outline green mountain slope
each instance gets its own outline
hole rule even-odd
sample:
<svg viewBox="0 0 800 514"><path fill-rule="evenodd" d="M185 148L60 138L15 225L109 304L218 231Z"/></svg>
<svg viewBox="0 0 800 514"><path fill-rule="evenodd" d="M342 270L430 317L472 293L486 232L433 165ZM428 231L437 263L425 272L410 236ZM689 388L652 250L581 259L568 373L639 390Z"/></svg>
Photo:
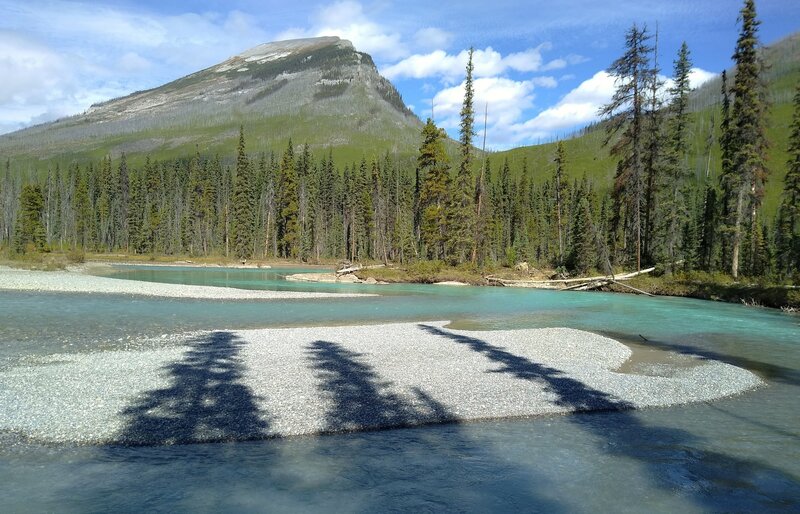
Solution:
<svg viewBox="0 0 800 514"><path fill-rule="evenodd" d="M162 159L193 154L196 149L207 155L215 153L229 154L236 144L239 125L244 124L250 148L283 150L290 136L297 143L308 143L312 149L323 150L331 146L337 158L353 160L390 151L407 153L416 148L421 122L405 105L393 85L379 74L370 56L355 50L350 42L334 37L326 37L270 43L258 46L217 65L156 88L95 105L83 114L0 136L0 157L12 159L16 168L41 168L53 162L96 160L108 154L115 158L125 151L134 162L149 153Z"/></svg>
<svg viewBox="0 0 800 514"><path fill-rule="evenodd" d="M764 55L768 68L764 75L771 107L766 131L770 143L768 164L770 172L764 204L765 212L770 216L776 212L786 171L788 136L792 113L792 99L796 86L800 81L800 33L784 39L773 45L764 48ZM692 93L691 108L693 112L690 137L691 149L690 162L694 170L696 180L701 181L707 176L716 181L720 171L719 131L721 95L721 79L717 78L706 83ZM601 190L607 190L611 185L615 171L616 159L609 156L608 148L603 145L606 135L603 125L599 124L583 131L581 135L565 141L567 151L569 176L580 179L585 173ZM524 158L535 180L540 182L552 176L555 143L522 147L491 155L494 167L498 165L507 157L513 169L520 170Z"/></svg>

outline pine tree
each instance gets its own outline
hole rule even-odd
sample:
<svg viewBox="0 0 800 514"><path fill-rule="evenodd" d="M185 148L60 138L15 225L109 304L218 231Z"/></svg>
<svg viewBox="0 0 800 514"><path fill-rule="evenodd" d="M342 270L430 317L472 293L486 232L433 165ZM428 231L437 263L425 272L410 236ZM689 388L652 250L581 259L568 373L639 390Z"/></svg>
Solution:
<svg viewBox="0 0 800 514"><path fill-rule="evenodd" d="M19 212L17 216L14 237L14 248L17 253L24 253L29 250L40 251L45 248L46 237L45 228L43 223L44 197L41 187L37 184L28 184L23 187L19 197Z"/></svg>
<svg viewBox="0 0 800 514"><path fill-rule="evenodd" d="M282 256L292 258L298 257L299 249L299 228L298 219L299 211L297 185L297 174L293 146L290 138L287 148L282 157L279 169L279 214L277 235L279 239L279 249Z"/></svg>
<svg viewBox="0 0 800 514"><path fill-rule="evenodd" d="M689 76L692 66L687 45L684 41L674 62L673 85L669 90L671 98L668 123L668 141L665 171L665 186L663 192L662 231L667 261L672 265L677 261L680 238L680 227L690 223L686 194L689 184L689 172L687 164L688 150L688 127L689 121L688 102L690 89ZM683 245L697 245L696 241L688 242L684 240Z"/></svg>
<svg viewBox="0 0 800 514"><path fill-rule="evenodd" d="M595 232L590 205L585 193L581 192L580 198L574 211L575 213L572 225L571 250L566 263L569 268L578 275L583 275L590 271L595 266L597 259L595 237Z"/></svg>
<svg viewBox="0 0 800 514"><path fill-rule="evenodd" d="M786 276L800 273L800 84L798 84L794 99L794 111L789 139L789 158L787 162L787 171L784 181L784 186L780 208L779 223L776 239L780 272Z"/></svg>
<svg viewBox="0 0 800 514"><path fill-rule="evenodd" d="M473 103L474 91L472 74L474 69L473 62L474 48L470 48L464 85L465 92L461 111L460 136L459 140L460 148L460 162L453 186L452 203L448 218L448 242L453 263L461 263L467 260L474 243L475 208L473 194L472 164L473 159L474 114Z"/></svg>
<svg viewBox="0 0 800 514"><path fill-rule="evenodd" d="M558 141L556 148L554 173L553 178L553 186L555 213L555 220L557 232L558 244L558 258L556 263L558 267L564 264L565 257L564 250L564 222L566 218L563 206L564 194L567 190L567 183L565 178L566 156L566 151L562 141Z"/></svg>
<svg viewBox="0 0 800 514"><path fill-rule="evenodd" d="M240 127L239 141L237 151L236 172L233 190L233 206L232 229L234 245L234 252L237 258L244 260L251 257L253 253L255 218L254 220L255 198L252 168L245 151L245 140L243 127Z"/></svg>
<svg viewBox="0 0 800 514"><path fill-rule="evenodd" d="M765 118L767 110L764 87L760 77L763 66L758 51L757 29L760 23L756 18L754 0L746 0L739 16L742 26L733 58L736 64L736 76L732 91L734 99L731 114L730 138L733 150L730 177L728 206L729 210L728 224L732 227L731 275L738 279L741 249L745 226L749 217L751 233L759 226L757 215L760 205L767 173L765 155L767 146L765 134ZM750 254L751 261L755 258L757 238L751 236Z"/></svg>
<svg viewBox="0 0 800 514"><path fill-rule="evenodd" d="M645 112L648 89L655 78L654 70L650 66L650 55L653 49L649 44L650 36L645 29L640 29L634 24L626 34L626 49L624 54L614 62L608 70L609 74L615 77L617 87L610 103L600 109L600 114L609 120L608 129L609 140L614 135L621 131L618 141L612 146L611 153L620 158L614 185L614 190L616 213L624 223L624 230L629 248L628 252L636 261L637 269L641 269L642 251L643 213L646 203L645 192Z"/></svg>
<svg viewBox="0 0 800 514"><path fill-rule="evenodd" d="M419 174L423 177L419 195L421 215L420 227L421 239L425 246L428 257L442 260L446 258L445 246L446 238L447 213L450 197L450 182L448 160L443 143L446 135L429 117L422 131L423 141L420 147L417 161Z"/></svg>
<svg viewBox="0 0 800 514"><path fill-rule="evenodd" d="M656 31L652 57L653 66L646 72L646 81L649 93L645 115L644 132L645 147L644 164L645 183L643 212L644 216L642 232L642 255L646 262L653 262L656 251L656 245L660 243L655 236L656 217L661 183L663 151L663 125L664 111L660 91L663 86L663 81L659 78L660 70L658 66L658 31Z"/></svg>
<svg viewBox="0 0 800 514"><path fill-rule="evenodd" d="M128 223L129 217L130 189L131 191L130 179L127 164L126 154L122 152L118 169L118 186L116 191L118 200L115 211L115 220L120 246L128 249L130 243L129 238L129 228Z"/></svg>

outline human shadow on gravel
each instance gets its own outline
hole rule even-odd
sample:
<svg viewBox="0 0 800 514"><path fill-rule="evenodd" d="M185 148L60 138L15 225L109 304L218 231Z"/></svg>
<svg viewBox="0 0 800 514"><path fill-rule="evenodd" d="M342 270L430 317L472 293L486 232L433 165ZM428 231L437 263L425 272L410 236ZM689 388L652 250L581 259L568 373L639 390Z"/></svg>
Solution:
<svg viewBox="0 0 800 514"><path fill-rule="evenodd" d="M502 369L486 371L490 373L508 373L520 379L542 382L548 390L557 395L556 404L571 407L578 411L584 410L619 411L600 413L588 413L572 415L568 419L597 438L606 452L639 462L647 469L654 484L712 511L767 511L800 508L800 480L784 470L758 462L739 458L711 450L709 443L683 429L646 424L635 415L630 404L568 377L558 370L542 365L476 338L454 333L434 326L419 324L421 329L463 345L483 355L489 360L503 365Z"/></svg>
<svg viewBox="0 0 800 514"><path fill-rule="evenodd" d="M548 489L545 478L537 479L535 470L517 466L512 462L496 458L491 449L473 440L464 433L456 415L445 406L420 388L410 387L408 398L386 390L391 384L384 381L362 354L348 350L339 344L327 341L313 341L307 348L309 361L319 380L319 391L333 402L326 415L327 431L334 432L379 430L448 422L445 426L416 430L392 431L382 437L385 443L379 444L367 433L340 440L347 449L348 463L338 462L336 479L344 489L354 480L369 476L370 499L367 505L358 505L358 511L495 511L564 512L566 508L535 491ZM419 487L420 479L436 487ZM489 476L487 469L496 471Z"/></svg>
<svg viewBox="0 0 800 514"><path fill-rule="evenodd" d="M128 445L155 445L259 439L267 437L269 424L261 414L252 391L242 383L245 368L238 353L245 341L230 332L220 331L201 336L187 342L190 348L184 355L183 359L166 367L170 386L150 391L122 413L129 420L120 437L122 443Z"/></svg>

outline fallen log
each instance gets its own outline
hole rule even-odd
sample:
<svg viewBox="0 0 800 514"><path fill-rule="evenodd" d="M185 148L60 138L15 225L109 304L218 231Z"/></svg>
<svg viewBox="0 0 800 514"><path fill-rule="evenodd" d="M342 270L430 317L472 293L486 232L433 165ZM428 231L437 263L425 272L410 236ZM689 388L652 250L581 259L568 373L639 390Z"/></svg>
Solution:
<svg viewBox="0 0 800 514"><path fill-rule="evenodd" d="M612 280L611 282L634 291L638 293L653 297L654 295L645 291L636 288L626 284L624 284L615 280Z"/></svg>
<svg viewBox="0 0 800 514"><path fill-rule="evenodd" d="M357 271L369 269L373 269L386 267L386 264L379 264L375 265L363 266L359 264L354 266L347 267L336 271L336 274L339 275L353 273Z"/></svg>

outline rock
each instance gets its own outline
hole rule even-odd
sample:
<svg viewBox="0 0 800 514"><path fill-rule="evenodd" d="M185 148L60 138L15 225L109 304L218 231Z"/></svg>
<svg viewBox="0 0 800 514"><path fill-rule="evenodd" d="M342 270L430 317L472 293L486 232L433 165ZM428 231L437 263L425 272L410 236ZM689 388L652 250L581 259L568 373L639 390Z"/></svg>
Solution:
<svg viewBox="0 0 800 514"><path fill-rule="evenodd" d="M369 277L363 282L366 284L375 285L373 284L378 284L378 281L373 277Z"/></svg>
<svg viewBox="0 0 800 514"><path fill-rule="evenodd" d="M348 283L360 283L361 281L359 278L354 275L350 274L345 274L337 277L337 282Z"/></svg>
<svg viewBox="0 0 800 514"><path fill-rule="evenodd" d="M523 261L524 262L520 262L515 265L515 269L516 271L529 272L529 266L527 262Z"/></svg>

